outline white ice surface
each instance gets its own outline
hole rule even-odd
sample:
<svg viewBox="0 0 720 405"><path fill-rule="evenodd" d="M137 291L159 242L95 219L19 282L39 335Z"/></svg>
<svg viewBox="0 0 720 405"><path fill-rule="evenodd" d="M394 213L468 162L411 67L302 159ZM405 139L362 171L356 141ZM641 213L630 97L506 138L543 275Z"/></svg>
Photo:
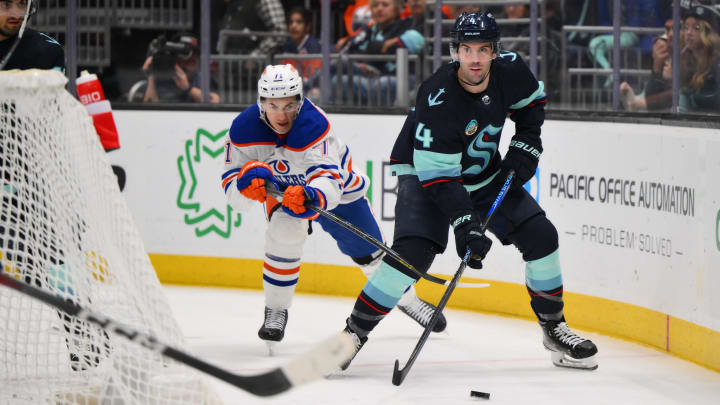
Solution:
<svg viewBox="0 0 720 405"><path fill-rule="evenodd" d="M392 386L391 379L395 358L404 366L422 332L421 328L399 311L393 311L375 330L348 370L268 399L257 397L217 380L211 380L226 404L414 404L452 404L485 402L470 398L470 390L491 392L490 403L519 404L636 404L649 405L672 404L720 404L720 374L654 349L590 332L575 330L597 344L599 368L593 371L563 369L552 366L549 353L542 348L540 330L536 322L450 309L445 311L449 322L447 332L431 336L401 387ZM285 338L277 347L275 357L268 357L265 345L256 335L262 322L264 301L262 291L166 286L165 291L193 354L236 373L255 374L280 365L312 347L317 342L342 329L355 299L295 294Z"/></svg>

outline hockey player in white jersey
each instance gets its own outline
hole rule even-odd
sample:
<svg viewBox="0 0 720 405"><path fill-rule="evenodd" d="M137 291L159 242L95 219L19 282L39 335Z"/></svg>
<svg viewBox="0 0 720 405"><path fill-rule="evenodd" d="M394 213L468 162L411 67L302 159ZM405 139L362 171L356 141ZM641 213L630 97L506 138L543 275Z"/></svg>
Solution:
<svg viewBox="0 0 720 405"><path fill-rule="evenodd" d="M259 80L257 105L249 107L233 120L226 146L226 155L222 186L230 204L242 212L255 202L264 203L268 226L265 236L265 253L263 271L263 287L265 295L265 319L258 333L259 337L267 342L271 353L274 344L282 340L288 318L288 311L299 276L301 256L309 227L308 220L316 222L335 239L340 250L361 267L366 275L371 274L382 259L382 251L344 228L306 208L305 204L309 203L338 215L377 239L382 241L382 235L365 195L369 182L365 175L353 169L350 150L334 133L325 112L303 97L301 77L292 65L267 65ZM424 327L429 322L435 307L417 297L413 288L408 288L397 307ZM284 192L281 203L265 191L270 185ZM443 316L433 330L437 332L445 330L446 322Z"/></svg>

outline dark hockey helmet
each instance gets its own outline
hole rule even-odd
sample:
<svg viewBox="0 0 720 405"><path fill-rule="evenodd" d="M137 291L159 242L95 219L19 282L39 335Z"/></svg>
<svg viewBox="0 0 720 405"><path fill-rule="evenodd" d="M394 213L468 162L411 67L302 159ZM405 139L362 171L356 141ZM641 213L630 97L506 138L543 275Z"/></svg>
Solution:
<svg viewBox="0 0 720 405"><path fill-rule="evenodd" d="M472 13L463 12L456 20L454 25L450 33L450 40L451 54L455 55L460 43L471 42L492 42L494 51L498 52L500 37L500 30L493 15L488 12L470 12ZM453 59L458 59L454 55Z"/></svg>

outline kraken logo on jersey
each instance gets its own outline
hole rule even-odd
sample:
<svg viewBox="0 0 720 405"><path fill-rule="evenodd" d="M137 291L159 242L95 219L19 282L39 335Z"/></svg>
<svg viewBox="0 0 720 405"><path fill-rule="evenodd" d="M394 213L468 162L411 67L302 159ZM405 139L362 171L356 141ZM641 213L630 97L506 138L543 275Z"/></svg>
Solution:
<svg viewBox="0 0 720 405"><path fill-rule="evenodd" d="M485 95L482 97L482 101L485 105L489 105L491 102L491 98L487 95Z"/></svg>
<svg viewBox="0 0 720 405"><path fill-rule="evenodd" d="M482 159L481 164L473 165L463 171L463 174L476 175L482 172L489 164L490 160L497 150L497 140L490 140L489 137L497 134L502 130L502 126L498 127L497 128L490 124L484 128L480 132L468 146L467 151L468 155L475 158Z"/></svg>
<svg viewBox="0 0 720 405"><path fill-rule="evenodd" d="M286 160L273 160L268 162L269 165L271 165L275 174L287 174L290 170L290 166L288 161Z"/></svg>
<svg viewBox="0 0 720 405"><path fill-rule="evenodd" d="M437 101L438 98L445 92L445 88L440 88L437 94L433 97L431 92L428 95L428 106L430 107L442 104L444 100Z"/></svg>
<svg viewBox="0 0 720 405"><path fill-rule="evenodd" d="M477 121L473 119L467 125L465 129L465 133L467 136L471 136L475 134L477 131L478 127L478 123Z"/></svg>

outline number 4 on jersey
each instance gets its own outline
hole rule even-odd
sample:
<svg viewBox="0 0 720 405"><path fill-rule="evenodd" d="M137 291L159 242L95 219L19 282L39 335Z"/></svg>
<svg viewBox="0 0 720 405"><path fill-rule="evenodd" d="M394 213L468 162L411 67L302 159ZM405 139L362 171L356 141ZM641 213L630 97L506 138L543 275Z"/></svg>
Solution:
<svg viewBox="0 0 720 405"><path fill-rule="evenodd" d="M428 149L430 148L431 144L434 139L431 135L431 130L428 128L424 128L425 124L421 123L418 123L415 138L423 143L423 148Z"/></svg>

